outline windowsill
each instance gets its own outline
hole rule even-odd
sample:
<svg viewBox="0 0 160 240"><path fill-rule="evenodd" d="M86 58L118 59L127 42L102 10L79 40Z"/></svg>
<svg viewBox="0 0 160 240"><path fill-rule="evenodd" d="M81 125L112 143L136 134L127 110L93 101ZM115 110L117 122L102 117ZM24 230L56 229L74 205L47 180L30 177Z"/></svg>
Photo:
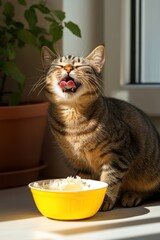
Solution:
<svg viewBox="0 0 160 240"><path fill-rule="evenodd" d="M110 92L107 96L113 97L124 100L134 105L142 110L151 117L159 117L160 115L160 109L159 105L160 95L160 85L134 85L136 86L130 85L122 85L118 84L120 85L113 87L115 88L110 88Z"/></svg>
<svg viewBox="0 0 160 240"><path fill-rule="evenodd" d="M133 83L129 84L121 85L125 88L139 88L143 89L148 88L155 89L159 88L160 90L160 84L158 83L142 83L140 84L136 83L132 84Z"/></svg>
<svg viewBox="0 0 160 240"><path fill-rule="evenodd" d="M85 220L75 221L58 221L45 218L38 212L35 206L30 192L27 187L19 187L21 188L16 188L4 190L0 190L0 239L7 240L18 240L16 239L30 240L37 239L35 240L53 239L83 240L112 239L142 240L153 239L151 240L160 239L160 202L154 201L135 208L116 208L108 212L99 212L93 217Z"/></svg>

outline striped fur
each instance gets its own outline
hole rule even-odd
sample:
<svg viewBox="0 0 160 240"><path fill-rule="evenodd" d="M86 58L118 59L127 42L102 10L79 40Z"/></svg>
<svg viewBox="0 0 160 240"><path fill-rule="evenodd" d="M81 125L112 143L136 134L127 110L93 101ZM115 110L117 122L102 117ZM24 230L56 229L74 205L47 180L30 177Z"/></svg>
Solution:
<svg viewBox="0 0 160 240"><path fill-rule="evenodd" d="M42 47L42 61L45 73L44 80L46 94L51 103L49 114L49 121L52 132L56 138L61 148L67 157L70 164L77 174L87 178L99 179L108 183L109 185L108 191L102 207L103 211L112 209L118 197L121 197L121 202L124 207L129 207L138 205L159 189L160 181L160 138L158 133L146 115L140 110L126 102L111 98L104 97L102 93L100 73L104 63L105 59L103 46L99 46L93 50L89 56L81 58L70 55L61 57L57 57L46 47ZM74 88L67 87L61 88L61 81L69 81L70 79Z"/></svg>

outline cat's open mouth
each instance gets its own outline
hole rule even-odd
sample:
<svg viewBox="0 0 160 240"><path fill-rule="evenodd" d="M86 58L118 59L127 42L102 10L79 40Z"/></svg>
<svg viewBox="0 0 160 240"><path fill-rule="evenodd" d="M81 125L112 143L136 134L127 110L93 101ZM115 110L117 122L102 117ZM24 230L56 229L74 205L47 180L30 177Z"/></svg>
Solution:
<svg viewBox="0 0 160 240"><path fill-rule="evenodd" d="M81 84L79 82L75 82L74 79L69 76L61 80L61 83L60 81L59 85L63 92L68 92L68 93L72 92L72 93L76 92L78 88L79 88Z"/></svg>

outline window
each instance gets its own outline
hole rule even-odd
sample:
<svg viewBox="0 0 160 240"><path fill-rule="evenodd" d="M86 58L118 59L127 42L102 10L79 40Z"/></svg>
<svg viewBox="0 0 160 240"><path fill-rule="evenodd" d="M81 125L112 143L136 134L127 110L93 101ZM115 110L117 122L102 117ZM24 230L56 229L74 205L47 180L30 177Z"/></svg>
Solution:
<svg viewBox="0 0 160 240"><path fill-rule="evenodd" d="M131 10L131 72L130 79L131 83L135 84L156 84L156 83L160 84L160 0L131 0L131 6L130 4Z"/></svg>
<svg viewBox="0 0 160 240"><path fill-rule="evenodd" d="M156 14L160 12L160 0L123 0L119 1L115 0L105 0L104 3L104 32L106 51L106 61L104 71L104 91L107 96L113 97L125 100L144 110L145 112L151 116L160 116L160 41L160 14ZM132 27L135 25L134 31Z"/></svg>

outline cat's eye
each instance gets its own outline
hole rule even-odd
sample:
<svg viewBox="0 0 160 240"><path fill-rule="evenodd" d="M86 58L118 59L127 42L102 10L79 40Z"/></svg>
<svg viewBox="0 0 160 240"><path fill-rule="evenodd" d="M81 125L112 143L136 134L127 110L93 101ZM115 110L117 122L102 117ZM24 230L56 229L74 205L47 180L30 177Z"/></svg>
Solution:
<svg viewBox="0 0 160 240"><path fill-rule="evenodd" d="M91 67L88 65L78 65L74 66L74 68L80 68Z"/></svg>
<svg viewBox="0 0 160 240"><path fill-rule="evenodd" d="M58 69L65 67L62 65L56 64L52 65L56 68L60 68Z"/></svg>

